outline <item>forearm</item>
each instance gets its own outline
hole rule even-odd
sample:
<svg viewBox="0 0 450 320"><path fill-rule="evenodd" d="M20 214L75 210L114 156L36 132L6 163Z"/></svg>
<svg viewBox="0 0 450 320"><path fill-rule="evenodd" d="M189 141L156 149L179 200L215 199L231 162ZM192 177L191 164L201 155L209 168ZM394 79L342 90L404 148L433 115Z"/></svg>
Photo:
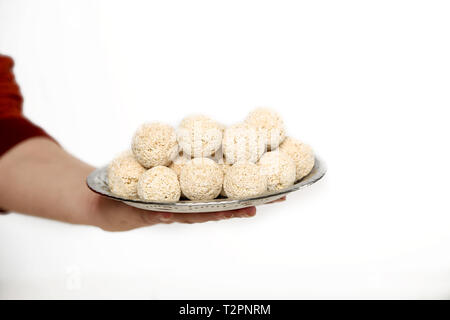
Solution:
<svg viewBox="0 0 450 320"><path fill-rule="evenodd" d="M51 140L44 138L32 138L21 143L10 150L0 158L0 207L12 211L73 223L92 224L88 215L87 199L90 195L85 183L84 179L93 168L70 155Z"/></svg>

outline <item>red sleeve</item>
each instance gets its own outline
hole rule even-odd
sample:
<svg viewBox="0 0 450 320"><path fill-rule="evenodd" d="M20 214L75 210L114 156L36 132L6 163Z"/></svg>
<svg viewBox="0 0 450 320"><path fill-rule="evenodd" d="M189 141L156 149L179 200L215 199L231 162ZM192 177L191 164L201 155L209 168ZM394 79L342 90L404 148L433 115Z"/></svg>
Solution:
<svg viewBox="0 0 450 320"><path fill-rule="evenodd" d="M22 107L23 99L18 86L13 75L12 70L14 64L12 59L6 56L0 55L0 157L17 144L29 138L41 136L52 139L43 129L35 125L23 116L22 111ZM0 213L4 212L0 207Z"/></svg>
<svg viewBox="0 0 450 320"><path fill-rule="evenodd" d="M39 136L51 138L43 129L34 124L22 115L22 107L23 99L18 85L15 80L12 70L14 64L12 59L6 56L0 55L0 157L17 144L29 138Z"/></svg>

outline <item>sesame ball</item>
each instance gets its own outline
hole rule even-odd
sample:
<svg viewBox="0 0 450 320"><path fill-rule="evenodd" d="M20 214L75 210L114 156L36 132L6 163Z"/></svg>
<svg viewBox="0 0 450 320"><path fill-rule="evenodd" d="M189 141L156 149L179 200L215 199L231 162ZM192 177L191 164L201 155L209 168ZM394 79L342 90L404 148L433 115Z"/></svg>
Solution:
<svg viewBox="0 0 450 320"><path fill-rule="evenodd" d="M216 198L221 191L223 182L223 173L221 167L213 160L206 158L195 158L185 164L181 171L180 180L181 190L186 197L191 200L210 200Z"/></svg>
<svg viewBox="0 0 450 320"><path fill-rule="evenodd" d="M139 197L143 200L150 201L169 202L178 201L180 197L180 185L176 173L170 168L162 166L156 166L146 171L140 178L137 187Z"/></svg>
<svg viewBox="0 0 450 320"><path fill-rule="evenodd" d="M139 177L147 170L139 164L134 157L132 151L128 151L119 155L119 156L112 160L108 167L107 174L108 184L111 192L119 196L130 198L137 198L137 186Z"/></svg>
<svg viewBox="0 0 450 320"><path fill-rule="evenodd" d="M167 166L176 156L178 152L178 148L175 130L170 126L165 124L154 122L156 123L147 123L142 125L135 133L132 140L132 150L138 162L144 167L149 168L156 166Z"/></svg>
<svg viewBox="0 0 450 320"><path fill-rule="evenodd" d="M221 147L222 139L223 125L203 115L195 115L186 117L182 120L177 131L177 139L181 149L190 157L196 158L199 157L207 157L212 155Z"/></svg>
<svg viewBox="0 0 450 320"><path fill-rule="evenodd" d="M283 121L278 113L268 108L257 108L248 115L245 121L248 125L252 126L264 132L266 137L266 145L269 150L275 150L279 145L285 138L285 130Z"/></svg>
<svg viewBox="0 0 450 320"><path fill-rule="evenodd" d="M266 147L266 138L264 132L256 128L245 123L240 123L226 128L224 132L222 146L223 153L228 163L232 164L241 161L248 161L254 163L256 163L265 151Z"/></svg>
<svg viewBox="0 0 450 320"><path fill-rule="evenodd" d="M290 137L287 137L280 146L279 149L287 154L294 162L296 166L296 181L304 177L309 174L314 166L315 160L314 154L312 149L309 145L305 144L300 141Z"/></svg>
<svg viewBox="0 0 450 320"><path fill-rule="evenodd" d="M224 188L225 192L228 197L240 199L261 194L267 191L267 179L262 173L260 167L253 163L249 162L237 162L227 169L224 180Z"/></svg>
<svg viewBox="0 0 450 320"><path fill-rule="evenodd" d="M296 167L294 162L287 154L282 151L277 150L265 153L261 158L257 164L261 167L262 173L267 179L267 187L269 191L274 191L283 189L290 186L294 184L296 175Z"/></svg>

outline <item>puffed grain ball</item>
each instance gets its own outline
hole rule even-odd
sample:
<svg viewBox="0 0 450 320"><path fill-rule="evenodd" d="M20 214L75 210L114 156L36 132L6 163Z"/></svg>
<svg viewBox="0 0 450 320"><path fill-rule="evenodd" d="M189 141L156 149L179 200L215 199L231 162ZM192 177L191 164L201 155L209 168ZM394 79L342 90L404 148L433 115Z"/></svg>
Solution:
<svg viewBox="0 0 450 320"><path fill-rule="evenodd" d="M169 168L171 168L177 175L179 181L180 179L180 177L181 171L184 166L190 159L183 155L178 155L169 166ZM181 197L183 198L186 198L182 191L181 193Z"/></svg>
<svg viewBox="0 0 450 320"><path fill-rule="evenodd" d="M296 166L296 181L304 177L310 173L314 166L315 160L314 154L312 149L309 145L302 143L302 142L291 137L287 137L280 146L279 149L289 155L294 162Z"/></svg>
<svg viewBox="0 0 450 320"><path fill-rule="evenodd" d="M137 186L139 177L147 170L139 164L134 157L132 151L128 151L119 155L119 156L112 160L108 167L107 173L108 185L111 191L112 192L117 195L129 198L137 198Z"/></svg>
<svg viewBox="0 0 450 320"><path fill-rule="evenodd" d="M143 200L149 201L170 202L178 201L181 193L180 186L176 173L170 168L162 166L156 166L146 171L140 178L137 187L139 197Z"/></svg>
<svg viewBox="0 0 450 320"><path fill-rule="evenodd" d="M204 157L208 157L212 155L221 147L223 130L223 125L203 115L194 115L186 117L182 120L177 130L177 139L180 147L190 158Z"/></svg>
<svg viewBox="0 0 450 320"><path fill-rule="evenodd" d="M205 158L209 158L213 160L217 163L221 164L225 162L224 161L223 149L221 146L215 153L210 156L209 156Z"/></svg>
<svg viewBox="0 0 450 320"><path fill-rule="evenodd" d="M249 161L255 164L266 150L266 138L264 132L256 128L245 123L239 123L225 129L223 137L222 148L226 161L231 164L242 161Z"/></svg>
<svg viewBox="0 0 450 320"><path fill-rule="evenodd" d="M258 165L250 162L237 162L227 169L224 179L224 189L227 196L233 198L240 199L259 195L267 191L267 178L262 174L261 169Z"/></svg>
<svg viewBox="0 0 450 320"><path fill-rule="evenodd" d="M226 174L228 169L231 167L231 164L226 163L223 161L221 162L219 162L219 164L223 172L224 176L224 178ZM221 196L226 197L227 197L227 195L224 189L224 187L222 187L220 194Z"/></svg>
<svg viewBox="0 0 450 320"><path fill-rule="evenodd" d="M178 179L180 178L181 171L184 166L190 159L183 155L178 155L169 166L177 175Z"/></svg>
<svg viewBox="0 0 450 320"><path fill-rule="evenodd" d="M221 191L223 182L223 172L220 166L214 161L208 158L196 158L189 161L181 170L180 180L181 190L186 197L191 200L210 200L216 198Z"/></svg>
<svg viewBox="0 0 450 320"><path fill-rule="evenodd" d="M268 191L274 191L283 189L290 186L294 184L296 175L296 169L294 161L285 153L282 151L276 150L264 154L259 161L258 164L261 167L262 173L267 179L267 185Z"/></svg>
<svg viewBox="0 0 450 320"><path fill-rule="evenodd" d="M147 123L142 125L135 133L132 140L132 150L138 162L144 167L149 168L160 165L165 166L169 165L173 159L178 155L178 147L175 130L169 125L156 122L153 123Z"/></svg>
<svg viewBox="0 0 450 320"><path fill-rule="evenodd" d="M271 109L267 108L258 108L251 112L250 112L245 121L248 124L264 132L266 137L266 145L269 150L275 150L281 143L285 138L285 132L284 123L281 117L278 113Z"/></svg>

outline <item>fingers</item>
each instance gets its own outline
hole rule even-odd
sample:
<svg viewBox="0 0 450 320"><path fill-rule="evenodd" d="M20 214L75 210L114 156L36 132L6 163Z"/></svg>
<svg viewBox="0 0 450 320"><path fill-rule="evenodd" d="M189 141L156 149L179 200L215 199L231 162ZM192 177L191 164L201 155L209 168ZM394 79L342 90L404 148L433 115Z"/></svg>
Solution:
<svg viewBox="0 0 450 320"><path fill-rule="evenodd" d="M191 224L194 223L202 223L210 221L217 221L225 219L229 219L234 217L236 218L253 217L256 213L256 207L250 207L248 208L220 212L206 213L158 213L158 218L161 223L170 223L174 222Z"/></svg>
<svg viewBox="0 0 450 320"><path fill-rule="evenodd" d="M255 215L256 211L255 207L250 207L236 210L208 213L177 213L148 211L131 207L122 203L99 197L96 202L91 211L91 218L95 220L95 224L104 230L109 231L125 231L145 226L149 226L161 223L171 223L175 222L182 223L202 223L210 221L216 221L225 219L251 217Z"/></svg>
<svg viewBox="0 0 450 320"><path fill-rule="evenodd" d="M88 217L90 217L90 224L97 226L106 231L125 231L144 226L159 223L159 220L156 220L154 216L150 215L148 211L146 211L131 207L122 203L102 197L97 195L93 195L90 201Z"/></svg>
<svg viewBox="0 0 450 320"><path fill-rule="evenodd" d="M286 196L283 196L283 197L273 201L267 203L269 204L273 203L282 202L286 200Z"/></svg>

